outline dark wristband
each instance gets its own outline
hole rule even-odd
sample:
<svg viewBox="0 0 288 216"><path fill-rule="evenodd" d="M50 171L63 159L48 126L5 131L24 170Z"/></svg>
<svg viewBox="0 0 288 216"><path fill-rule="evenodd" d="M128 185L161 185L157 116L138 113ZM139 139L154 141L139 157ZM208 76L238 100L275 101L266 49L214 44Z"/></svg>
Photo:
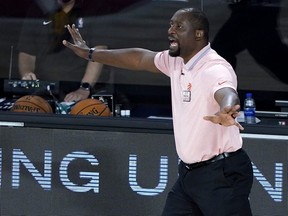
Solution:
<svg viewBox="0 0 288 216"><path fill-rule="evenodd" d="M88 60L93 62L92 56L95 49L96 48L90 48L88 54Z"/></svg>

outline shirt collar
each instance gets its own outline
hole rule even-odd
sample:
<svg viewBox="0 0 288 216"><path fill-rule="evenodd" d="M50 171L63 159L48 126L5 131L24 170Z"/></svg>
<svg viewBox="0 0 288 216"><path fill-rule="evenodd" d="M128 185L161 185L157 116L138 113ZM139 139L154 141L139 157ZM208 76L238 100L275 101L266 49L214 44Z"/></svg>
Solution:
<svg viewBox="0 0 288 216"><path fill-rule="evenodd" d="M185 69L190 70L197 64L200 59L206 55L211 48L210 43L209 43L204 47L194 56L187 62L184 66Z"/></svg>

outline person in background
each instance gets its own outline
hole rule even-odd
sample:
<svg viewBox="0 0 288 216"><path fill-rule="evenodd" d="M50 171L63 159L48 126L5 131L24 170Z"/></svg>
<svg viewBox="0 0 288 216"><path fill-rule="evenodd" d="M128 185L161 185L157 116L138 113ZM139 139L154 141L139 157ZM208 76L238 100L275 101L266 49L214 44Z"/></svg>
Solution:
<svg viewBox="0 0 288 216"><path fill-rule="evenodd" d="M173 122L176 150L180 159L178 179L168 195L162 216L188 216L252 216L249 200L249 196L253 182L253 172L250 158L242 147L243 141L239 130L244 128L234 119L239 115L240 101L237 92L237 78L235 72L230 64L210 47L209 38L209 23L207 17L202 11L195 8L184 8L175 12L170 21L170 26L168 30L169 49L159 52L138 48L106 50L95 48L89 48L83 39L78 28L74 25L67 27L73 39L73 44L64 39L63 44L83 59L126 69L135 70L144 70L152 72L162 72L170 78L171 86Z"/></svg>
<svg viewBox="0 0 288 216"><path fill-rule="evenodd" d="M210 46L214 49L232 65L235 71L237 66L237 55L243 51L247 50L257 63L274 78L288 85L288 78L285 71L287 58L288 54L288 47L279 31L279 22L278 20L281 8L281 0L226 0L226 1L231 13L228 19L219 30Z"/></svg>
<svg viewBox="0 0 288 216"><path fill-rule="evenodd" d="M88 98L91 90L100 75L103 65L96 62L89 62L79 59L66 50L68 49L63 49L62 40L70 40L71 36L65 26L69 24L75 23L77 27L82 30L87 39L86 43L90 44L89 35L89 27L88 17L85 17L85 12L82 7L83 5L83 0L57 0L56 9L51 5L45 9L41 8L41 4L37 4L33 5L28 13L28 17L24 24L18 47L19 54L18 58L19 64L19 72L22 80L36 80L38 79L52 81L58 80L77 81L77 86L73 85L64 88L62 95L62 99L67 102L76 102ZM97 48L106 49L107 45L99 45ZM49 2L52 4L52 0L44 2L47 6Z"/></svg>

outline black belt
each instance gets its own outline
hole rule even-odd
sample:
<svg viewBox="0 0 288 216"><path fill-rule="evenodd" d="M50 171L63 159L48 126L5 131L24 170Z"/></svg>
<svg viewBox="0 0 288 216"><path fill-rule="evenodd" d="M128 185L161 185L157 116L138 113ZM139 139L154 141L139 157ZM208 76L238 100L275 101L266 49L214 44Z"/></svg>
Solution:
<svg viewBox="0 0 288 216"><path fill-rule="evenodd" d="M241 147L240 149L234 152L225 152L214 157L208 160L194 163L190 164L187 164L183 162L183 163L185 166L187 170L192 170L192 169L200 167L206 165L210 164L223 159L226 158L233 156L243 151Z"/></svg>

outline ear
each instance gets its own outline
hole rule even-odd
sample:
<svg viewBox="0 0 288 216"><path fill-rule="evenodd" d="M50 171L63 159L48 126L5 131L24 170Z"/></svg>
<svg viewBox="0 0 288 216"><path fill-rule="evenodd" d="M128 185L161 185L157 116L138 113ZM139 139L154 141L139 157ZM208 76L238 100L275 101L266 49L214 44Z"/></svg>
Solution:
<svg viewBox="0 0 288 216"><path fill-rule="evenodd" d="M199 40L203 38L204 34L203 30L196 30L195 32L195 36L196 40Z"/></svg>

